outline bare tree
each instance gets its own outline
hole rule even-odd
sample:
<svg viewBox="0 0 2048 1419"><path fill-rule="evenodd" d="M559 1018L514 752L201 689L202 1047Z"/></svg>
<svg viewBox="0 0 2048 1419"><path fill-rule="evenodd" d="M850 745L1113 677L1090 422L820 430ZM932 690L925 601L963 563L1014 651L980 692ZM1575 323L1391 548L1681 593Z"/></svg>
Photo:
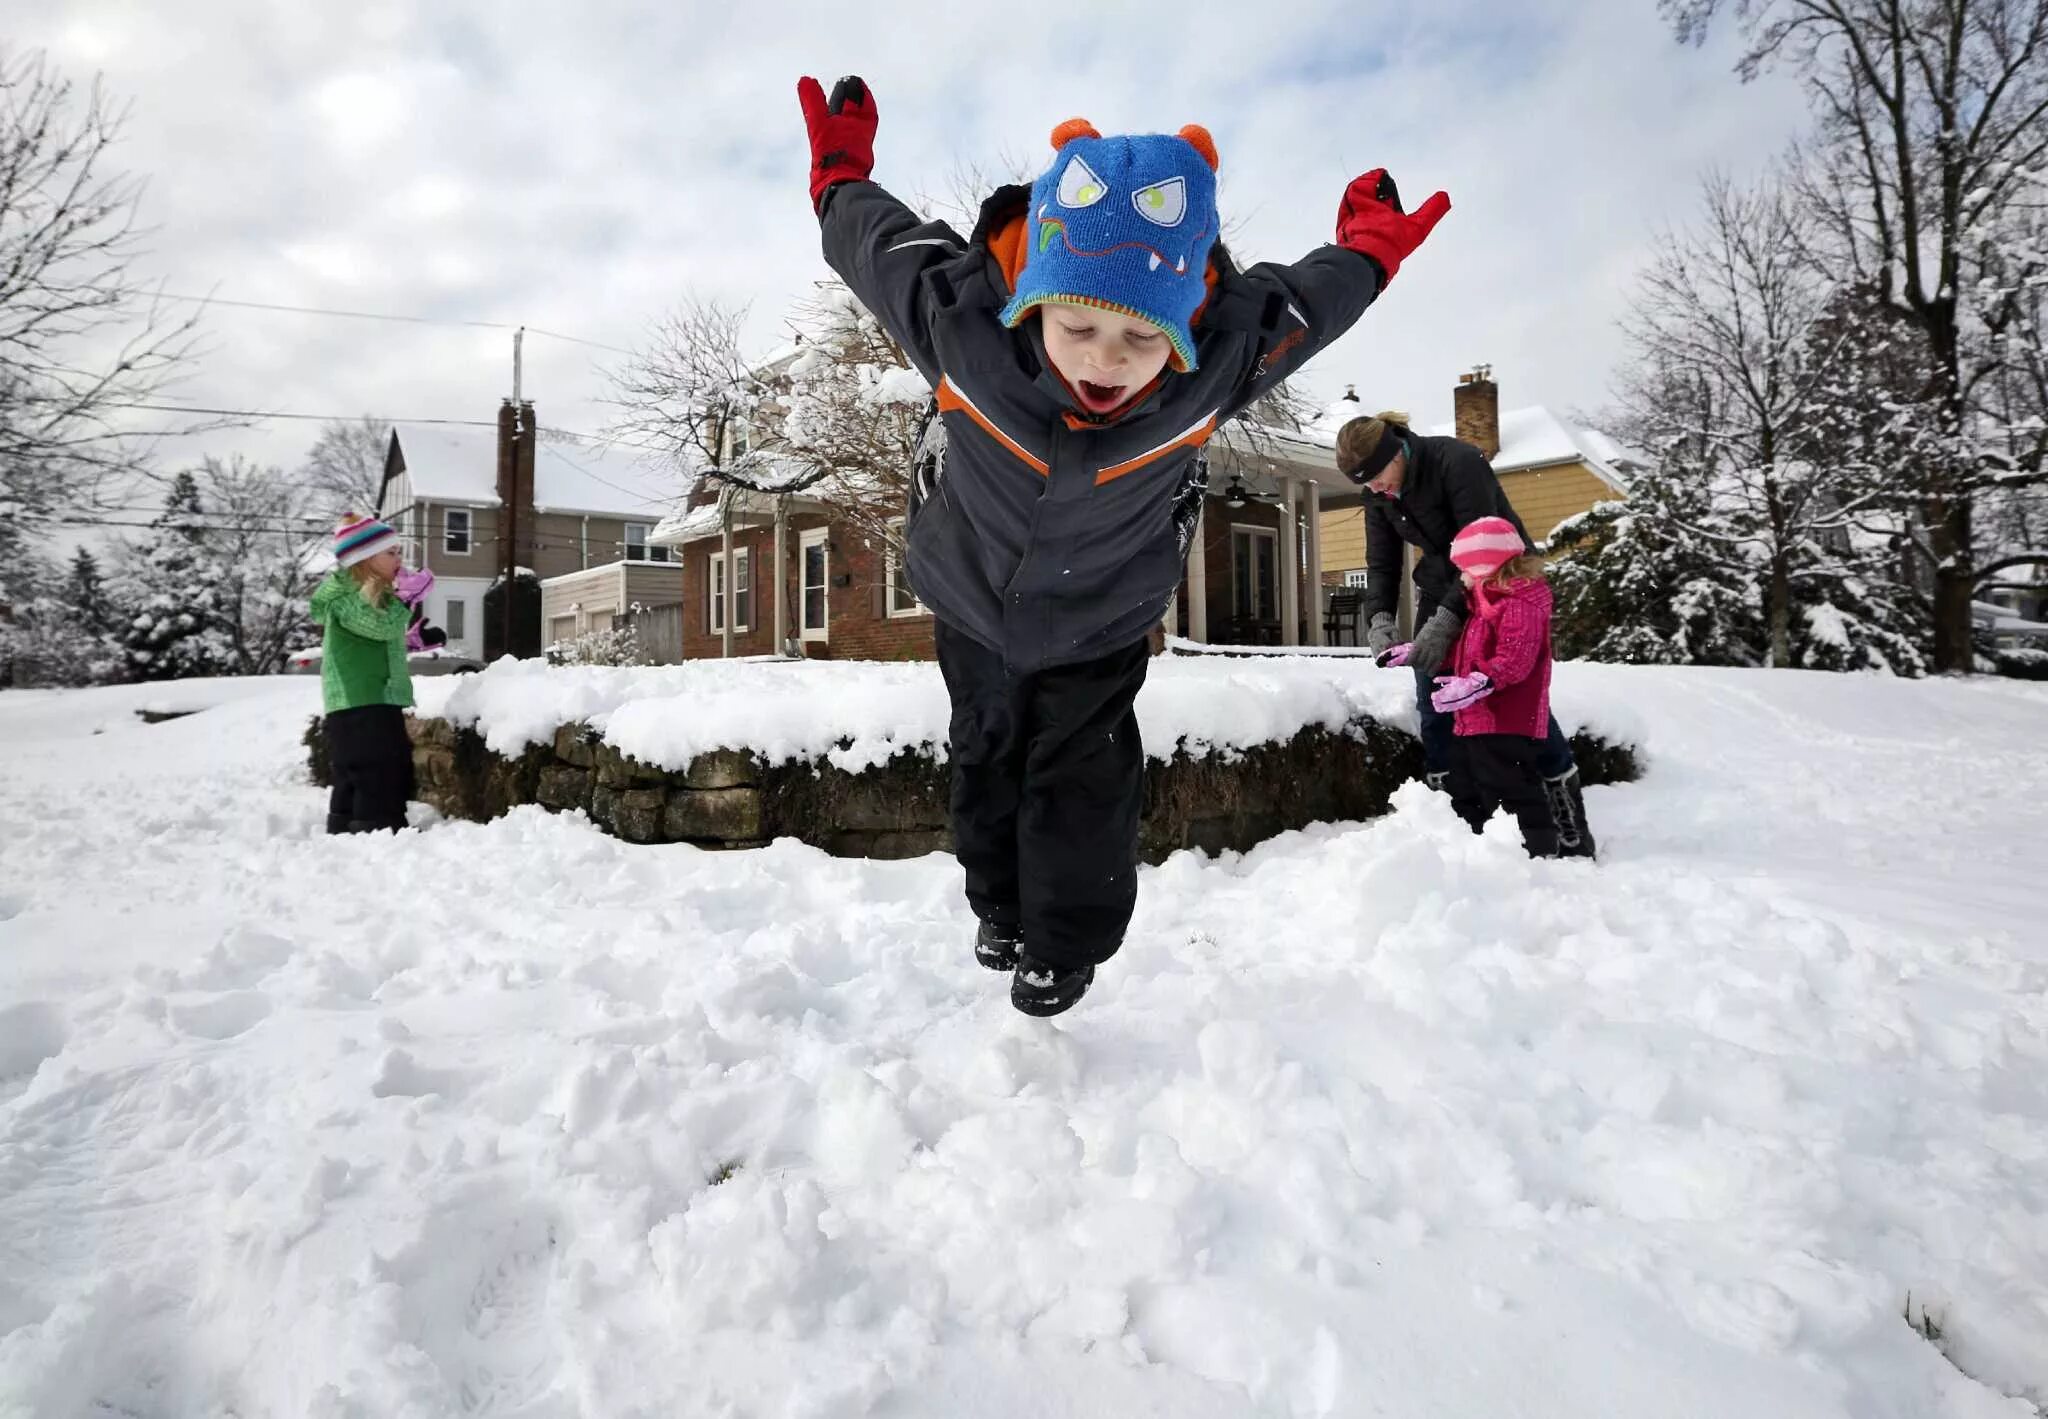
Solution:
<svg viewBox="0 0 2048 1419"><path fill-rule="evenodd" d="M192 355L196 316L175 317L137 285L133 268L143 237L136 220L141 182L109 166L126 114L111 106L97 82L82 94L37 52L15 53L0 47L0 467L5 495L26 516L43 516L57 507L89 505L108 482L139 467L129 408L155 398Z"/></svg>
<svg viewBox="0 0 2048 1419"><path fill-rule="evenodd" d="M301 469L301 479L312 495L313 511L332 520L346 513L374 513L378 509L392 433L391 426L367 415L354 420L335 420L324 424Z"/></svg>
<svg viewBox="0 0 2048 1419"><path fill-rule="evenodd" d="M746 470L737 467L750 423L771 390L770 381L746 355L742 334L747 309L694 297L683 302L654 328L647 343L611 374L612 435L628 443L660 452L692 476L714 471L729 481Z"/></svg>
<svg viewBox="0 0 2048 1419"><path fill-rule="evenodd" d="M794 481L860 535L900 553L909 478L931 399L931 388L897 344L842 283L820 282L813 297L796 308L791 324L800 353L779 375L769 449L779 451L801 470Z"/></svg>
<svg viewBox="0 0 2048 1419"><path fill-rule="evenodd" d="M1737 71L1748 79L1776 61L1794 65L1811 85L1819 126L1808 156L1809 196L1826 223L1834 275L1869 287L1881 302L1911 321L1926 349L1926 403L1936 418L1913 472L1911 547L1929 570L1936 668L1967 673L1972 663L1971 599L1979 574L1978 509L1986 493L2044 477L2037 450L2032 466L2013 468L1983 454L1983 386L2008 358L2002 335L2018 320L2028 286L2042 275L2042 251L2016 252L1999 240L2015 209L2035 200L2034 179L2048 151L2048 5L2026 0L1735 0L1732 6L1747 43ZM1699 42L1728 0L1659 0L1681 41Z"/></svg>

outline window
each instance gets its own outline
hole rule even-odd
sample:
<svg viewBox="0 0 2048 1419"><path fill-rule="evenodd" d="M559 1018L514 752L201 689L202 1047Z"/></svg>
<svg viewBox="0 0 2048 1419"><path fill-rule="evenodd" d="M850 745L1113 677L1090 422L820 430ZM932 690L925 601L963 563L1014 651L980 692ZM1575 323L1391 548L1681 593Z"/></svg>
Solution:
<svg viewBox="0 0 2048 1419"><path fill-rule="evenodd" d="M734 552L730 594L724 556L715 552L707 558L707 583L708 629L715 634L725 630L725 615L729 599L732 612L732 628L736 633L749 631L751 624L751 604L750 548L736 548Z"/></svg>
<svg viewBox="0 0 2048 1419"><path fill-rule="evenodd" d="M1357 589L1364 589L1367 585L1367 571L1362 569L1345 570L1343 583L1346 588Z"/></svg>
<svg viewBox="0 0 2048 1419"><path fill-rule="evenodd" d="M1233 525L1232 532L1232 614L1238 620L1248 622L1271 622L1278 620L1278 529Z"/></svg>
<svg viewBox="0 0 2048 1419"><path fill-rule="evenodd" d="M828 588L829 549L827 528L805 530L800 536L801 635L805 641L822 641L828 638L829 605Z"/></svg>
<svg viewBox="0 0 2048 1419"><path fill-rule="evenodd" d="M627 523L624 527L624 559L629 561L665 564L671 561L671 548L660 545L648 545L651 525Z"/></svg>
<svg viewBox="0 0 2048 1419"><path fill-rule="evenodd" d="M466 601L450 599L445 606L444 629L450 641L459 641L466 638Z"/></svg>
<svg viewBox="0 0 2048 1419"><path fill-rule="evenodd" d="M444 513L444 552L453 555L469 555L472 549L472 515L469 510L449 508Z"/></svg>
<svg viewBox="0 0 2048 1419"><path fill-rule="evenodd" d="M892 526L897 541L889 547L886 557L887 615L894 617L928 614L928 609L918 599L910 584L898 546L907 541L907 521L899 520Z"/></svg>

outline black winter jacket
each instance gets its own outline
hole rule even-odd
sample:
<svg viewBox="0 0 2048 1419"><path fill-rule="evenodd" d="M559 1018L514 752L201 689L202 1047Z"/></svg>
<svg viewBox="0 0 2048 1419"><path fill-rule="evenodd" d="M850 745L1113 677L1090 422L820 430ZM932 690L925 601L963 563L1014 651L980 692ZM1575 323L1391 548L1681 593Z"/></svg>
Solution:
<svg viewBox="0 0 2048 1419"><path fill-rule="evenodd" d="M1008 330L997 319L1012 290L997 248L1028 205L1028 187L1003 188L988 200L973 238L963 241L947 223L922 220L874 182L845 182L829 188L821 214L825 258L937 391L944 441L942 458L919 458L921 475L912 491L906 564L913 590L938 617L1000 653L1014 674L1096 658L1131 645L1159 621L1179 581L1207 475L1201 447L1227 420L1261 397L1357 320L1383 284L1377 263L1344 247L1324 246L1290 267L1264 263L1239 273L1218 247L1209 298L1194 327L1197 370L1166 374L1136 407L1110 423L1084 419L1045 356L1038 319Z"/></svg>
<svg viewBox="0 0 2048 1419"><path fill-rule="evenodd" d="M1365 490L1365 509L1368 574L1365 603L1367 621L1379 613L1396 614L1402 567L1401 543L1411 544L1423 552L1415 567L1416 606L1414 623L1418 629L1439 604L1464 615L1465 596L1461 575L1449 559L1450 542L1462 528L1485 516L1503 516L1529 541L1528 534L1510 504L1488 459L1471 445L1450 437L1411 435L1411 454L1399 496L1389 497Z"/></svg>

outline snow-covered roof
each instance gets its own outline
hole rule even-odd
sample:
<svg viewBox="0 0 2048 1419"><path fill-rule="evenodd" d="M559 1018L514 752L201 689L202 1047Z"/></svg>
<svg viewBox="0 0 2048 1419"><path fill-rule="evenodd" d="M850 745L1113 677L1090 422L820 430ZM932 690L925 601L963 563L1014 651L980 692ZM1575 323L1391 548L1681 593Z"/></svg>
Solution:
<svg viewBox="0 0 2048 1419"><path fill-rule="evenodd" d="M1581 462L1618 493L1627 491L1620 465L1628 460L1613 439L1565 421L1546 407L1538 405L1500 412L1499 421L1500 451L1490 460L1496 472L1502 473ZM1455 423L1449 421L1429 426L1424 432L1439 436L1455 435Z"/></svg>
<svg viewBox="0 0 2048 1419"><path fill-rule="evenodd" d="M538 510L656 521L684 496L685 478L649 454L543 432L535 452L535 503ZM496 506L497 438L496 430L400 424L397 433L415 500Z"/></svg>
<svg viewBox="0 0 2048 1419"><path fill-rule="evenodd" d="M1645 461L1603 432L1568 422L1545 406L1532 405L1499 413L1500 451L1490 460L1496 471L1504 473L1569 463L1583 463L1618 493L1626 494L1626 470ZM1348 420L1377 412L1358 399L1344 397L1330 403L1310 424L1303 435L1333 448L1338 431ZM1455 436L1455 422L1447 421L1419 427L1423 433L1434 436Z"/></svg>
<svg viewBox="0 0 2048 1419"><path fill-rule="evenodd" d="M674 511L660 521L649 534L649 542L654 545L679 546L722 533L722 514L718 503L712 502L696 508Z"/></svg>

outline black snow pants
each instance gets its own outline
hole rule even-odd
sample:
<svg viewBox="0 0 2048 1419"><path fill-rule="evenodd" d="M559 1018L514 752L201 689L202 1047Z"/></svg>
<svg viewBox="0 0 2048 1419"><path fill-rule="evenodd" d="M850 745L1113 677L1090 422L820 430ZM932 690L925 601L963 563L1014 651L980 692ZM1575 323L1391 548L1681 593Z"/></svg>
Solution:
<svg viewBox="0 0 2048 1419"><path fill-rule="evenodd" d="M373 705L332 712L325 717L331 781L328 827L329 833L360 832L405 828L407 804L414 791L414 766L402 708L392 705Z"/></svg>
<svg viewBox="0 0 2048 1419"><path fill-rule="evenodd" d="M1133 703L1147 673L1150 649L1146 640L1093 660L1012 676L999 653L940 621L934 628L938 657L950 697L951 813L956 854L965 871L969 905L983 921L1020 928L1022 952L1063 971L1104 962L1119 949L1135 905L1139 826L1144 788L1144 758Z"/></svg>
<svg viewBox="0 0 2048 1419"><path fill-rule="evenodd" d="M1546 753L1546 740L1510 734L1455 736L1452 741L1450 789L1454 810L1478 831L1497 808L1505 806L1518 820L1530 856L1550 857L1559 855L1559 836L1545 796L1539 763Z"/></svg>

